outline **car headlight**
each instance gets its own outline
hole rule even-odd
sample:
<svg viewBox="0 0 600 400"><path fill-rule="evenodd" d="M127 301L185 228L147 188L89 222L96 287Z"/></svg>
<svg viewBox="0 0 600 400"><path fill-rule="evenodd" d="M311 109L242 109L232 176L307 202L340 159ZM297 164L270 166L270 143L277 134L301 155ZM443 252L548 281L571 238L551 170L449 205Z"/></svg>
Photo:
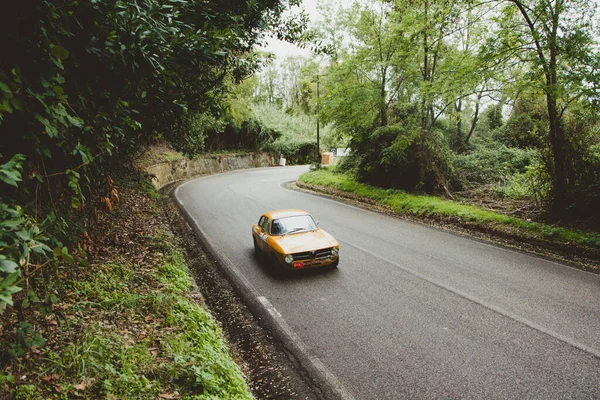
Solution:
<svg viewBox="0 0 600 400"><path fill-rule="evenodd" d="M337 256L339 252L339 249L337 247L333 247L331 251L331 253L333 256Z"/></svg>
<svg viewBox="0 0 600 400"><path fill-rule="evenodd" d="M285 262L289 264L293 262L293 256L291 255L286 255L284 261L285 259Z"/></svg>

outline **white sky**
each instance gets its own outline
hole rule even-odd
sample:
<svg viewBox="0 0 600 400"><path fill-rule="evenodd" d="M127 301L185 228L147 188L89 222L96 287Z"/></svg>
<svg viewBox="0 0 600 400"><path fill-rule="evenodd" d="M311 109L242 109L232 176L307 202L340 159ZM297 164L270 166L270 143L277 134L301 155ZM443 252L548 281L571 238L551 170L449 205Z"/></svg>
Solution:
<svg viewBox="0 0 600 400"><path fill-rule="evenodd" d="M274 54L279 61L284 59L289 56L302 56L309 58L314 54L308 49L302 49L297 46L284 41L278 40L274 38L267 38L267 44L258 48L259 51L266 51ZM317 24L320 18L319 12L317 8L317 3L330 3L336 0L303 0L300 7L305 9L310 18L310 24L314 26ZM593 0L596 6L596 18L600 18L600 0ZM345 0L337 0L341 4L343 4Z"/></svg>
<svg viewBox="0 0 600 400"><path fill-rule="evenodd" d="M302 55L309 58L312 52L308 49L302 49L295 45L273 38L267 39L267 45L259 48L260 51L267 51L273 53L279 59L283 59L288 56L297 55ZM318 20L319 14L317 8L318 0L303 0L300 7L305 9L310 18L311 24L313 24Z"/></svg>

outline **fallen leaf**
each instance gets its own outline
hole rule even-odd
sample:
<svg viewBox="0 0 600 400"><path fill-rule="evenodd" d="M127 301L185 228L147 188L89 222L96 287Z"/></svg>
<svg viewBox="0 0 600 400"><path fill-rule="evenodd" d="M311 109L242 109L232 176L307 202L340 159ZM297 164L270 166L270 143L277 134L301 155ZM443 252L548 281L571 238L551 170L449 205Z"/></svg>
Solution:
<svg viewBox="0 0 600 400"><path fill-rule="evenodd" d="M161 393L160 395L159 393L159 398L164 399L172 400L178 398L175 395L167 393Z"/></svg>

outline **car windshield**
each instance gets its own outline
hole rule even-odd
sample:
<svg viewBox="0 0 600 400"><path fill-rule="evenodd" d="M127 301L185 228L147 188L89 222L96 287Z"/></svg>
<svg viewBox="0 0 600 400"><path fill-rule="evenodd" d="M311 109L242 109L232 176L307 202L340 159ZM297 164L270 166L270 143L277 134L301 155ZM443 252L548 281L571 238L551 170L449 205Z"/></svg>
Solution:
<svg viewBox="0 0 600 400"><path fill-rule="evenodd" d="M282 235L313 230L318 229L317 225L311 215L301 215L299 216L294 216L276 219L272 222L271 234L276 235Z"/></svg>

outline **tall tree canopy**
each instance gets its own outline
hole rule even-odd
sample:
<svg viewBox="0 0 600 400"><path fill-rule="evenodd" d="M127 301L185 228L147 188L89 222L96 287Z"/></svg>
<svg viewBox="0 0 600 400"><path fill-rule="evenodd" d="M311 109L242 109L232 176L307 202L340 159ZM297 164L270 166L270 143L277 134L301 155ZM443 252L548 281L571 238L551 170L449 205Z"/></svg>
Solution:
<svg viewBox="0 0 600 400"><path fill-rule="evenodd" d="M599 87L597 45L593 37L592 22L596 6L593 2L585 0L504 0L504 16L499 27L498 36L502 41L501 47L519 49L532 64L530 82L543 90L546 100L548 123L548 142L550 150L549 170L553 180L552 212L557 216L563 215L568 205L568 192L576 185L572 163L568 163L569 153L569 133L565 131L565 116L570 106L580 100L597 103ZM521 22L515 24L515 19Z"/></svg>
<svg viewBox="0 0 600 400"><path fill-rule="evenodd" d="M65 213L59 211L64 203L75 209L85 206L88 188L97 187L104 168L118 158L122 160L133 154L140 143L158 134L182 144L192 134L181 121L199 112L214 113L221 107L228 85L249 76L258 65L251 51L267 31L282 39L293 40L301 36L306 19L301 13L283 18L283 11L298 0L245 0L224 2L217 0L102 0L82 1L62 0L16 1L0 14L0 44L5 54L0 60L0 128L3 139L0 143L0 181L2 206L0 210L0 310L8 303L15 289L14 282L25 274L37 255L49 254L44 242L61 249L59 240L46 240L31 215L49 216L48 221L61 221Z"/></svg>
<svg viewBox="0 0 600 400"><path fill-rule="evenodd" d="M358 176L372 183L422 190L445 188L453 175L452 158L469 150L483 113L493 110L495 136L515 145L535 148L543 161L538 177L549 182L548 212L558 219L600 200L600 186L594 183L600 175L596 152L598 137L598 81L600 62L594 24L595 2L588 0L496 0L491 2L411 0L382 0L369 3L358 2L341 10L326 10L325 19L329 25L321 30L321 39L335 50L329 64L321 73L324 77L322 116L352 137ZM497 123L509 115L508 125L502 128ZM536 106L541 101L545 104L545 111Z"/></svg>

